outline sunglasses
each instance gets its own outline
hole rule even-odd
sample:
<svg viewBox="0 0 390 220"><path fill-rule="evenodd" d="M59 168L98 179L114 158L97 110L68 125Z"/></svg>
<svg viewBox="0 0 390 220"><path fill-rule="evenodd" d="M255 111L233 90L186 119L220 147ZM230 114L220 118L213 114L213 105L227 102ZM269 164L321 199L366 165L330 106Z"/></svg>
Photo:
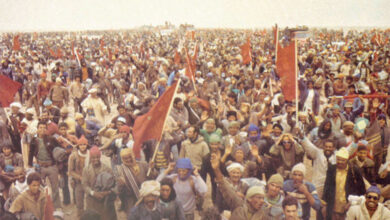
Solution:
<svg viewBox="0 0 390 220"><path fill-rule="evenodd" d="M282 141L283 144L289 144L291 142L289 141Z"/></svg>
<svg viewBox="0 0 390 220"><path fill-rule="evenodd" d="M373 196L369 195L365 197L369 200L372 199L376 201L380 199L376 196Z"/></svg>

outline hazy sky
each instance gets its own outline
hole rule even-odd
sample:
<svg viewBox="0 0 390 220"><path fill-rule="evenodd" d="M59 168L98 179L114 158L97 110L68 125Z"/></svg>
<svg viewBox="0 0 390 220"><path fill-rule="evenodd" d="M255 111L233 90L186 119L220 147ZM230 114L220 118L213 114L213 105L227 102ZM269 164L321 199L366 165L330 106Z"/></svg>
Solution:
<svg viewBox="0 0 390 220"><path fill-rule="evenodd" d="M158 25L170 20L173 24L190 23L198 27L230 27L239 28L270 27L276 22L281 26L307 25L312 26L371 26L390 27L390 0L262 0L76 0L0 0L0 31L15 30L29 31L34 30L66 30L130 28L142 25Z"/></svg>

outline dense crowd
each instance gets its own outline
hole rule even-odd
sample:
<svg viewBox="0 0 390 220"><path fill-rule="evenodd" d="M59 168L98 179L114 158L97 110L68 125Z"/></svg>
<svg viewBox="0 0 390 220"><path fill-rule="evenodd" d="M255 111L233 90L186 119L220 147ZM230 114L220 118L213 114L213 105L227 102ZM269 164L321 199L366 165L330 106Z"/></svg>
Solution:
<svg viewBox="0 0 390 220"><path fill-rule="evenodd" d="M0 74L22 84L11 106L3 111L0 123L0 161L1 219L45 219L48 215L65 220L66 208L73 205L77 211L77 219L93 219L112 220L124 215L129 220L141 219L156 220L230 219L234 220L261 219L390 219L387 201L390 197L390 128L388 124L390 110L388 106L390 62L389 45L390 30L343 31L339 30L309 29L310 36L298 40L298 100L286 101L281 89L281 81L275 63L275 40L272 30L188 30L182 29L143 29L127 31L115 31L2 34L0 41L1 61ZM134 152L133 126L137 117L147 113L168 88L176 82L180 83L164 125L161 140L143 141L140 154ZM251 49L251 62L244 65L240 47L249 39ZM280 32L282 36L290 36L294 29L285 29ZM193 72L194 78L189 77L188 71Z"/></svg>

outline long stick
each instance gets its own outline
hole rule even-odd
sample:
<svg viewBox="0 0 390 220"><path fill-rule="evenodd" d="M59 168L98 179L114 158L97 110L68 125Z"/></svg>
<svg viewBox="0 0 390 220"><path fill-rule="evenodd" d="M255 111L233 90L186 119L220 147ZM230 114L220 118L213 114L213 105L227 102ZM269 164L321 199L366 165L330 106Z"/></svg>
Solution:
<svg viewBox="0 0 390 220"><path fill-rule="evenodd" d="M296 87L295 85L296 89L295 93L296 103L296 128L298 125L298 112L299 108L298 103L299 105L298 94L298 73L297 56L298 53L297 48L297 42L296 38L294 38L295 44L295 58L294 63L295 61L295 79Z"/></svg>
<svg viewBox="0 0 390 220"><path fill-rule="evenodd" d="M180 77L176 85L176 86L172 99L170 103L170 105L168 109L167 115L166 115L164 120L163 129L162 131L156 147L154 151L153 156L151 161L154 161L160 144L166 124L168 116L169 115L171 110L173 106L173 101L179 87L180 85L181 79ZM151 171L151 170L150 166L148 169L147 176L149 176Z"/></svg>

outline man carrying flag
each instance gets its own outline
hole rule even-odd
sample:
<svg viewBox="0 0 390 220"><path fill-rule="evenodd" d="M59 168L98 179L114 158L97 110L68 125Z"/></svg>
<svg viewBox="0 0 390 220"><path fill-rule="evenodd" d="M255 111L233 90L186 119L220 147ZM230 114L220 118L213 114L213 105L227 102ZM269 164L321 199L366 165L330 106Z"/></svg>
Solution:
<svg viewBox="0 0 390 220"><path fill-rule="evenodd" d="M141 159L141 147L144 141L155 139L159 141L161 140L162 132L167 116L169 113L173 103L173 98L176 93L180 83L180 79L179 81L168 88L153 106L149 111L149 112L143 115L136 118L133 129L134 146L133 149L135 156L137 160Z"/></svg>

